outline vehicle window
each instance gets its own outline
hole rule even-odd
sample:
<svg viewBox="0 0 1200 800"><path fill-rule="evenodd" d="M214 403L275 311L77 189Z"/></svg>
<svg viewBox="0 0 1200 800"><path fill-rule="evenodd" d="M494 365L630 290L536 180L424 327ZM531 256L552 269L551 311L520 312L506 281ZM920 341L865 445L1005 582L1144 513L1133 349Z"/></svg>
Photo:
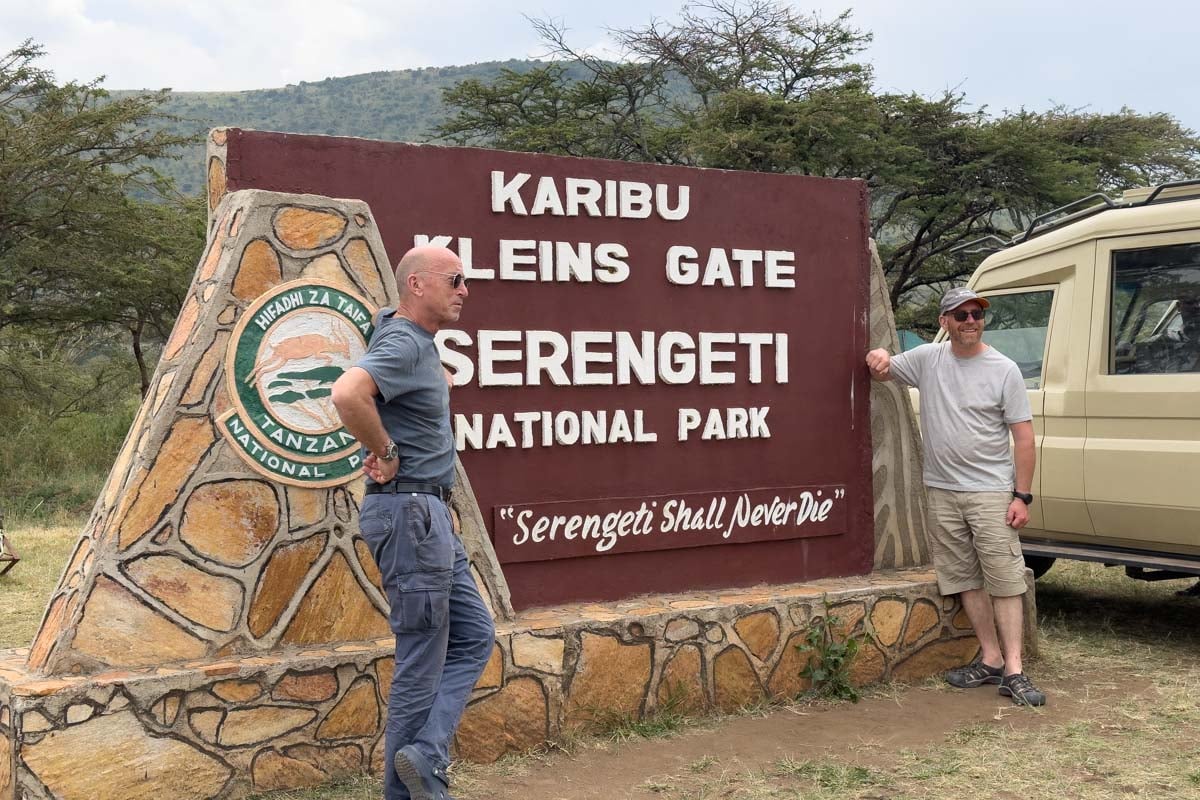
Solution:
<svg viewBox="0 0 1200 800"><path fill-rule="evenodd" d="M902 329L898 331L899 348L899 352L905 352L928 342L920 333L912 330Z"/></svg>
<svg viewBox="0 0 1200 800"><path fill-rule="evenodd" d="M1114 374L1163 374L1200 372L1200 243L1120 251L1113 252L1109 373Z"/></svg>
<svg viewBox="0 0 1200 800"><path fill-rule="evenodd" d="M1027 388L1041 389L1044 354L1053 294L1049 289L1029 292L1000 294L986 297L990 304L984 336L984 341L1015 361L1020 369Z"/></svg>

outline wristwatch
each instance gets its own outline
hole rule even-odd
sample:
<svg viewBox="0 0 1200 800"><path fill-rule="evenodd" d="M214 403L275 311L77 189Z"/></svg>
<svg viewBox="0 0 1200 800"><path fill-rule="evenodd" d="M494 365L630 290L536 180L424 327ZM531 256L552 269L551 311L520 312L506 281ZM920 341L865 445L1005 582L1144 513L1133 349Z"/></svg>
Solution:
<svg viewBox="0 0 1200 800"><path fill-rule="evenodd" d="M1014 498L1019 499L1028 506L1034 501L1034 495L1030 493L1023 493L1015 490L1011 493Z"/></svg>
<svg viewBox="0 0 1200 800"><path fill-rule="evenodd" d="M383 453L381 454L376 454L380 460L391 461L398 459L398 447L394 441L389 441Z"/></svg>

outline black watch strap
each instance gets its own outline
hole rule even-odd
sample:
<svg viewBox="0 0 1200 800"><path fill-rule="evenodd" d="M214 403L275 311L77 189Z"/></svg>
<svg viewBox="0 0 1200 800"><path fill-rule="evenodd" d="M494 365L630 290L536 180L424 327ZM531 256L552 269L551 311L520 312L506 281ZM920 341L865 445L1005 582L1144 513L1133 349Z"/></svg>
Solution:
<svg viewBox="0 0 1200 800"><path fill-rule="evenodd" d="M1033 501L1034 495L1030 493L1023 493L1015 490L1011 493L1014 498L1019 499L1027 505L1030 505Z"/></svg>

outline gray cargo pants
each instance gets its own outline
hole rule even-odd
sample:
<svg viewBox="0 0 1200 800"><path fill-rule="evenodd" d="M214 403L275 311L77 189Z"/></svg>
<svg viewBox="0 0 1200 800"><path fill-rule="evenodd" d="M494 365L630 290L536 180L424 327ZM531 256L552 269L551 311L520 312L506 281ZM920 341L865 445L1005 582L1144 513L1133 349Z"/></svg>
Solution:
<svg viewBox="0 0 1200 800"><path fill-rule="evenodd" d="M449 746L471 692L490 657L495 635L494 623L473 581L463 544L453 532L449 509L438 497L427 494L371 494L364 498L360 515L360 530L381 572L383 587L390 603L390 626L395 636L395 669L390 691L385 736L385 800L408 800L409 795L393 769L393 756L400 747L411 744L421 752L444 781L449 759Z"/></svg>

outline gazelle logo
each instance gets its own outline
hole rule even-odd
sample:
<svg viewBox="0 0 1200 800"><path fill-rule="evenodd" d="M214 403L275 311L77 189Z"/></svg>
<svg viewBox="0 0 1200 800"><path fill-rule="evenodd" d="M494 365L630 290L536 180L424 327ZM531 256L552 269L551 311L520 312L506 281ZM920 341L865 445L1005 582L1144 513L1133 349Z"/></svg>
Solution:
<svg viewBox="0 0 1200 800"><path fill-rule="evenodd" d="M279 482L310 487L329 487L347 482L358 475L362 457L356 440L343 428L330 399L332 383L364 354L372 329L372 314L364 300L328 284L298 280L275 287L248 307L233 332L226 356L226 384L233 407L219 418L224 435L255 470Z"/></svg>

